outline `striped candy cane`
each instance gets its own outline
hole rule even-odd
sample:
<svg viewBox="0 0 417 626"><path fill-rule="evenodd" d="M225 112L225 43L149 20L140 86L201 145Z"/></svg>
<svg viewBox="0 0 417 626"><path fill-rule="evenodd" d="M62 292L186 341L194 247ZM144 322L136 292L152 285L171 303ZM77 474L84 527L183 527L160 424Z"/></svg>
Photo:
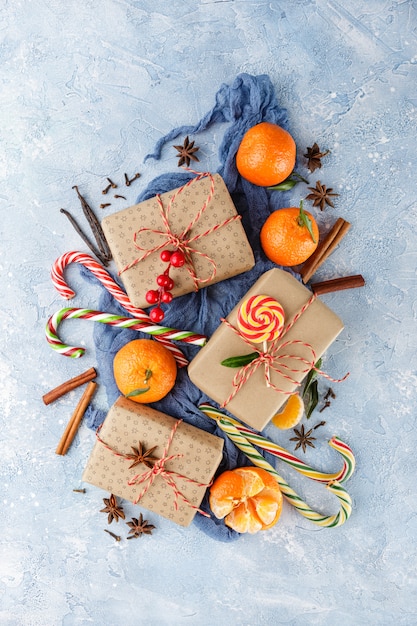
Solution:
<svg viewBox="0 0 417 626"><path fill-rule="evenodd" d="M119 286L108 272L94 258L87 254L75 251L71 251L62 255L54 262L51 272L51 278L54 286L63 298L70 299L76 295L64 279L64 270L71 263L78 263L89 269L113 297L118 302L132 315L144 325L136 329L147 333L146 324L155 338L172 352L180 368L188 365L188 361L179 348L172 343L172 339L183 341L197 345L205 345L199 342L203 336L186 331L176 331L178 336L157 335L153 330L166 327L157 327L144 310L133 305L125 291ZM59 312L48 321L47 328L47 334L48 342L58 351L62 354L76 358L84 353L83 349L71 347L61 343L56 334L55 324L59 324ZM170 331L173 329L165 329Z"/></svg>
<svg viewBox="0 0 417 626"><path fill-rule="evenodd" d="M352 476L355 468L355 458L350 447L340 439L335 436L328 442L330 447L339 452L343 459L343 465L340 471L332 474L317 471L300 459L284 448L276 444L230 417L208 404L202 404L198 408L208 416L217 421L222 418L226 418L253 444L278 458L292 467L300 473L315 481L325 483L332 481L345 482Z"/></svg>
<svg viewBox="0 0 417 626"><path fill-rule="evenodd" d="M187 331L183 331L161 326L136 319L128 318L103 312L88 309L78 308L63 308L50 317L46 325L46 337L48 342L54 350L63 355L75 358L81 357L85 352L84 348L71 346L62 343L57 334L57 330L60 323L65 320L74 318L81 319L85 319L109 325L118 328L128 328L141 331L151 335L156 339L164 344L173 354L177 361L179 367L185 366L188 362L182 353L171 341L174 340L181 341L200 346L204 345L206 341L206 337Z"/></svg>
<svg viewBox="0 0 417 626"><path fill-rule="evenodd" d="M219 426L222 430L239 449L253 462L255 466L262 468L269 472L277 481L281 489L283 495L292 506L303 516L315 524L322 527L336 527L345 523L350 516L352 509L352 503L349 495L339 482L335 481L331 481L326 484L326 488L337 497L340 503L340 508L338 513L330 516L319 513L315 511L304 501L300 497L254 447L246 438L234 425L226 415L216 421Z"/></svg>
<svg viewBox="0 0 417 626"><path fill-rule="evenodd" d="M51 272L51 278L54 286L63 298L70 299L76 295L64 279L64 270L70 263L78 263L90 270L106 289L114 298L118 302L134 317L147 322L151 322L150 318L144 310L133 305L125 291L118 285L112 277L94 258L87 254L74 251L61 255L54 263Z"/></svg>

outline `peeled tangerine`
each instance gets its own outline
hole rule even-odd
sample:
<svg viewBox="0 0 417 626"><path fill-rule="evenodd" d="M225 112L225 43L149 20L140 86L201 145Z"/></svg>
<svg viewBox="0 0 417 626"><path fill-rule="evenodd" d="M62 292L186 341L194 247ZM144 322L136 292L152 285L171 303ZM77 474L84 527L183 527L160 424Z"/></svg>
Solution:
<svg viewBox="0 0 417 626"><path fill-rule="evenodd" d="M209 504L213 513L217 518L225 520L225 524L239 533L253 533L270 528L276 524L281 514L282 508L282 493L276 480L265 469L254 467L243 467L223 472L214 482L210 489Z"/></svg>

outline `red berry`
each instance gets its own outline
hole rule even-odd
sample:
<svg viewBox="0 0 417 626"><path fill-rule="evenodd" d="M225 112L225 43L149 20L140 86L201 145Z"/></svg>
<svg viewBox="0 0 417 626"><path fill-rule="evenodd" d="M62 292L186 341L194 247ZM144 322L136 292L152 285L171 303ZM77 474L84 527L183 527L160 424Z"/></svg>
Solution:
<svg viewBox="0 0 417 626"><path fill-rule="evenodd" d="M168 275L164 274L157 276L157 284L161 287L166 287L171 279L170 278Z"/></svg>
<svg viewBox="0 0 417 626"><path fill-rule="evenodd" d="M167 291L163 293L161 297L162 302L166 303L170 303L172 301L173 297L172 293L168 291Z"/></svg>
<svg viewBox="0 0 417 626"><path fill-rule="evenodd" d="M170 258L171 265L178 268L183 266L185 263L185 256L183 252L179 250L173 252Z"/></svg>
<svg viewBox="0 0 417 626"><path fill-rule="evenodd" d="M145 296L146 300L149 304L153 304L157 303L159 299L159 295L157 291L155 290L149 290L146 294Z"/></svg>
<svg viewBox="0 0 417 626"><path fill-rule="evenodd" d="M174 282L172 278L168 276L168 280L166 281L164 286L168 291L172 289L174 286Z"/></svg>
<svg viewBox="0 0 417 626"><path fill-rule="evenodd" d="M157 323L161 322L164 318L164 314L163 310L159 307L156 307L150 311L149 316L152 321L156 323Z"/></svg>
<svg viewBox="0 0 417 626"><path fill-rule="evenodd" d="M160 259L164 262L169 262L171 258L172 252L168 250L163 250L160 254Z"/></svg>

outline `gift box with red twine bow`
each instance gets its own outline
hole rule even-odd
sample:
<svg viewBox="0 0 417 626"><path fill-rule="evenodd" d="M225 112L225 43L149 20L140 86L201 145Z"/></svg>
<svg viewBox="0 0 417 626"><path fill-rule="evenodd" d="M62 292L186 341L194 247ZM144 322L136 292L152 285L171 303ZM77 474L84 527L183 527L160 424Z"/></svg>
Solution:
<svg viewBox="0 0 417 626"><path fill-rule="evenodd" d="M179 252L184 262L178 265L173 263L168 276L169 285L159 285L175 298L250 270L255 265L254 256L234 204L223 180L219 174L197 173L196 177L181 187L149 199L102 219L102 226L120 276L131 302L138 307L145 307L156 303L146 296L158 289L157 280L163 278L169 259L164 261L164 251Z"/></svg>
<svg viewBox="0 0 417 626"><path fill-rule="evenodd" d="M297 392L303 379L343 329L343 323L337 315L288 272L275 268L264 273L220 325L206 344L188 366L188 371L191 381L212 399L243 422L260 432L281 408L292 393ZM271 297L282 305L285 315L285 322L280 336L266 345L252 343L244 338L237 328L237 318L241 305L253 296L261 294ZM232 357L249 355L254 354L254 359L241 367L227 367L221 363ZM320 370L319 374L334 382L339 382L344 379L334 379Z"/></svg>
<svg viewBox="0 0 417 626"><path fill-rule="evenodd" d="M96 441L82 476L82 480L117 496L137 504L182 526L188 526L197 513L208 515L199 509L204 496L222 459L224 440L189 424L126 398L120 397L114 404L96 435Z"/></svg>

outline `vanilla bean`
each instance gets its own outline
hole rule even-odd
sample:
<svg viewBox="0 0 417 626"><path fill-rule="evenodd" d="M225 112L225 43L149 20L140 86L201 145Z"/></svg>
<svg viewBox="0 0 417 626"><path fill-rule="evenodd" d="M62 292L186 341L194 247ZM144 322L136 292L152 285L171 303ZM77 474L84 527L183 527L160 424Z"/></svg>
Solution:
<svg viewBox="0 0 417 626"><path fill-rule="evenodd" d="M83 212L90 226L94 236L102 257L107 261L109 261L113 258L103 231L101 226L91 207L89 205L85 199L80 193L77 185L72 187L75 189L81 204Z"/></svg>
<svg viewBox="0 0 417 626"><path fill-rule="evenodd" d="M67 217L77 233L79 234L81 238L84 242L100 261L104 266L108 265L108 260L104 258L101 253L89 239L78 224L74 217L65 209L61 208L60 212L67 216Z"/></svg>

